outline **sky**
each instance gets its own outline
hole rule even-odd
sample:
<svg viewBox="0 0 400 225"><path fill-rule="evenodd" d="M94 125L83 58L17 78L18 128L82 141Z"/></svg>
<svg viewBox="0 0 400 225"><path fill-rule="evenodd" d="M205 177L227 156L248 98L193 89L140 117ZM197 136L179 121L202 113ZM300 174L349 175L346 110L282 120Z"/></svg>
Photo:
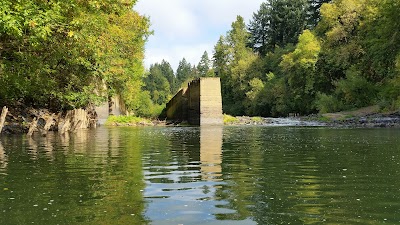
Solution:
<svg viewBox="0 0 400 225"><path fill-rule="evenodd" d="M139 0L135 5L134 9L143 15L150 17L151 29L155 32L148 40L146 47L145 65L148 70L150 65L165 60L170 63L175 72L180 61L184 58L193 65L197 65L205 50L212 59L213 49L218 40L221 35L225 35L231 29L231 25L236 19L236 15L240 15L245 19L246 25L250 21L254 12L257 12L261 4L264 0Z"/></svg>

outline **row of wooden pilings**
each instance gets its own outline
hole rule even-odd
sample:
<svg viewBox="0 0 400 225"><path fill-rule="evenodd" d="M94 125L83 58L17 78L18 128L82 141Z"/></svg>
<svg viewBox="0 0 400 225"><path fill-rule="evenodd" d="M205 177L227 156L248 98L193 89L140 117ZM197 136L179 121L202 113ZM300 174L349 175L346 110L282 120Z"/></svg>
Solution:
<svg viewBox="0 0 400 225"><path fill-rule="evenodd" d="M85 129L91 127L96 127L97 121L91 117L87 110L83 109L67 110L65 114L59 113L58 115L54 114L50 114L38 115L30 121L29 129L26 136L32 136L35 132L39 132L41 135L45 136L50 129L56 127L56 128L61 136L69 132L75 132L81 129ZM6 118L8 111L8 107L4 106L1 113L0 118L0 135L6 123Z"/></svg>

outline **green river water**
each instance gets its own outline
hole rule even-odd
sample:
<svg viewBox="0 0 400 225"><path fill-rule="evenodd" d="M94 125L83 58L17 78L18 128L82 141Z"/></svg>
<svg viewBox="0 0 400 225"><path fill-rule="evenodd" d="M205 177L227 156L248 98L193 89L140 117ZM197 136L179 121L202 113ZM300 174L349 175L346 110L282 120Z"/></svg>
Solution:
<svg viewBox="0 0 400 225"><path fill-rule="evenodd" d="M62 137L51 133L46 137L0 136L0 225L29 224L163 224L169 225L220 224L238 225L313 224L343 225L360 224L400 224L400 129L353 129L314 127L283 127L240 126L236 127L188 127L100 128Z"/></svg>

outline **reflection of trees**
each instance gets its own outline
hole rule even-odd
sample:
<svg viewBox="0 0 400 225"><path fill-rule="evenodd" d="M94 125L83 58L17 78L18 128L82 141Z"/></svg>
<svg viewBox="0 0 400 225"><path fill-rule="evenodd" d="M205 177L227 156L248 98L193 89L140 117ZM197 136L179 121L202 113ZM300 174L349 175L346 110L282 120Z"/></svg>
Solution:
<svg viewBox="0 0 400 225"><path fill-rule="evenodd" d="M1 210L5 210L7 217L1 222L7 224L29 224L33 222L37 224L74 224L80 222L84 224L147 224L143 215L145 205L141 191L144 187L141 159L141 146L135 132L126 132L122 129L100 129L95 132L89 131L83 131L76 135L72 135L68 138L49 135L45 137L34 136L32 140L24 137L12 137L6 140L14 144L7 143L10 162L8 168L7 176L0 176L0 183L4 184L5 192L0 192Z"/></svg>
<svg viewBox="0 0 400 225"><path fill-rule="evenodd" d="M282 133L282 129L271 129L247 128L243 130L235 130L240 128L233 128L224 134L223 178L229 182L216 194L229 203L220 207L237 210L236 214L219 215L219 219L242 219L250 217L259 224L285 224L289 221L301 224L310 224L316 221L321 221L322 211L318 204L323 204L318 197L320 192L318 168L312 151L306 147L308 143L301 143L306 139L301 132L287 130Z"/></svg>
<svg viewBox="0 0 400 225"><path fill-rule="evenodd" d="M361 130L340 130L309 128L226 128L224 134L222 174L226 183L217 193L221 200L221 207L236 210L237 213L217 215L219 219L242 219L248 217L260 224L319 224L323 221L332 224L367 224L374 220L369 216L379 217L380 215L396 214L396 208L386 202L398 202L400 197L394 197L393 193L398 193L393 187L398 186L397 178L400 172L397 157L399 142L394 136L399 134L393 131Z"/></svg>

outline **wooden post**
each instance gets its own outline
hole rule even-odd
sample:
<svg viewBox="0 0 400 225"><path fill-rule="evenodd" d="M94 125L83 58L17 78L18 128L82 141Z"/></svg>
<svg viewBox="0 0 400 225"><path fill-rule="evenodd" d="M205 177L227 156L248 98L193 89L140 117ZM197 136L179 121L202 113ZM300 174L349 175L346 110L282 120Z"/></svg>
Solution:
<svg viewBox="0 0 400 225"><path fill-rule="evenodd" d="M38 122L37 118L34 118L32 122L31 123L29 130L27 134L27 136L30 136L28 137L32 136L33 133L37 127L37 122Z"/></svg>
<svg viewBox="0 0 400 225"><path fill-rule="evenodd" d="M42 134L44 136L46 136L49 130L54 123L53 118L56 115L52 114L46 121L46 123L43 129Z"/></svg>
<svg viewBox="0 0 400 225"><path fill-rule="evenodd" d="M0 116L0 134L1 134L5 121L6 116L8 112L8 109L5 105L2 110L2 112Z"/></svg>

